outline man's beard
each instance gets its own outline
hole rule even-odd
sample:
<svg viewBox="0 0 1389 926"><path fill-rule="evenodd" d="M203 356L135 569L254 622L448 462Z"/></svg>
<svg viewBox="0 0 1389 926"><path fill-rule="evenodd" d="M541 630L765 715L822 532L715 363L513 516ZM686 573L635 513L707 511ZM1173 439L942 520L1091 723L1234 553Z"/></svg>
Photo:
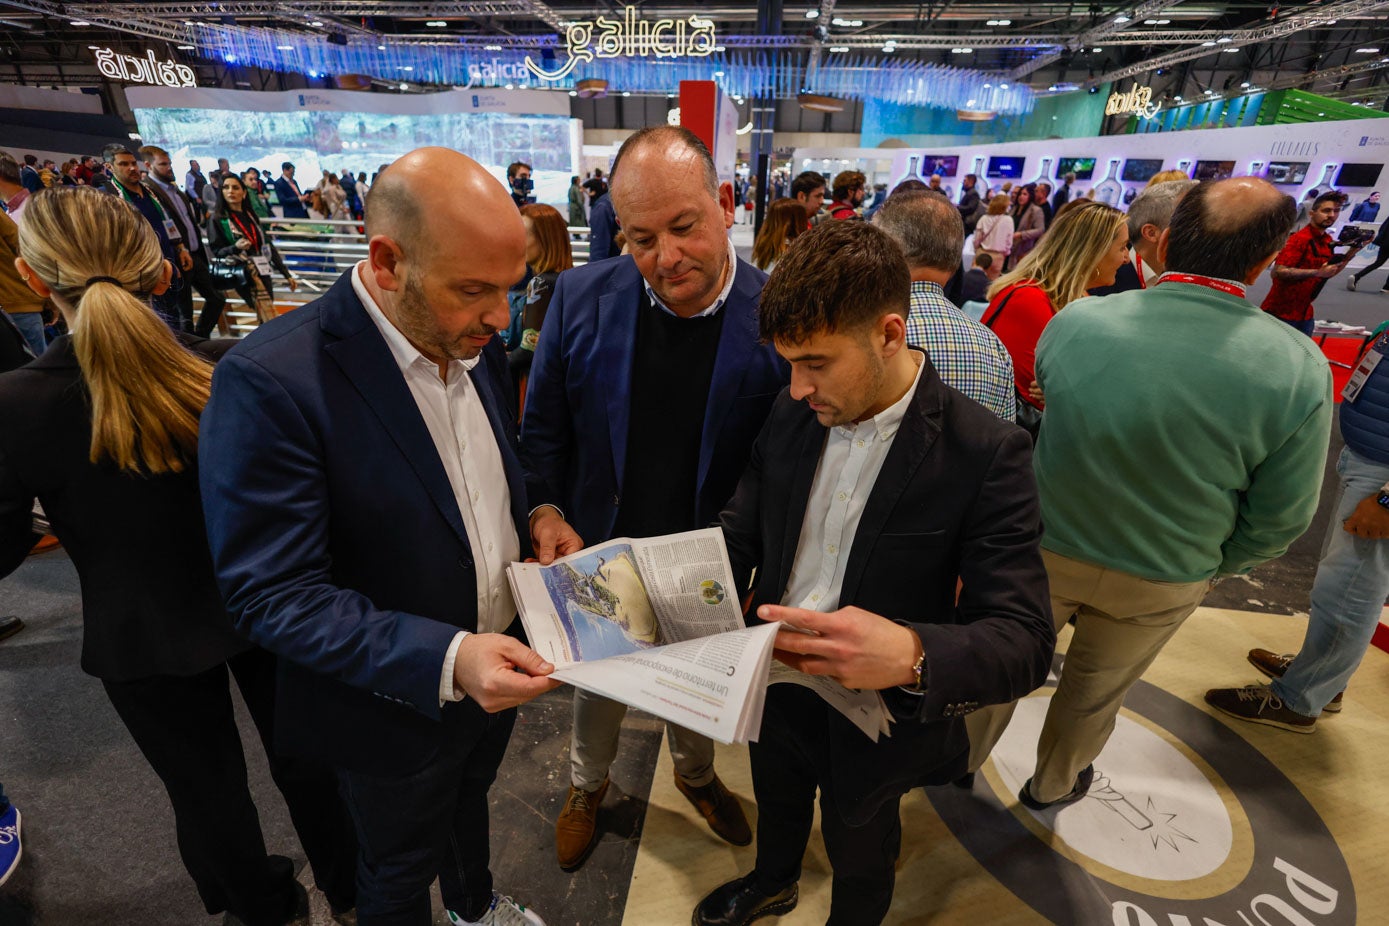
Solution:
<svg viewBox="0 0 1389 926"><path fill-rule="evenodd" d="M495 335L498 329L484 324L470 327L451 339L440 330L431 313L422 285L414 272L407 272L396 305L396 319L406 337L435 355L452 360L469 360L481 353L481 348L466 341L469 336L481 337Z"/></svg>

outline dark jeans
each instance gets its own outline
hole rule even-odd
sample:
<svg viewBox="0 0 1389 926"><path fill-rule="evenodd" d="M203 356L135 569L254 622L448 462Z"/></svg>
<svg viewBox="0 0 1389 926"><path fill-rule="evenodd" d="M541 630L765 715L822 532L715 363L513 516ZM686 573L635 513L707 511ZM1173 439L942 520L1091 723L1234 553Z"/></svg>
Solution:
<svg viewBox="0 0 1389 926"><path fill-rule="evenodd" d="M395 778L339 770L341 785L356 824L360 854L357 877L359 926L427 926L432 922L429 887L437 876L445 907L469 920L479 919L490 903L492 892L487 794L503 757L516 716L515 709L488 716L471 699L447 708L441 749L424 768Z"/></svg>
<svg viewBox="0 0 1389 926"><path fill-rule="evenodd" d="M211 277L205 247L193 254L193 268L185 273L184 286L180 293L179 305L181 318L186 330L190 330L201 337L211 337L226 303L226 298ZM204 305L194 326L193 295L194 288L203 297Z"/></svg>
<svg viewBox="0 0 1389 926"><path fill-rule="evenodd" d="M1376 270L1389 261L1389 244L1380 247L1379 253L1376 261L1354 274L1354 280L1358 283L1361 278L1370 273ZM1389 292L1389 281L1387 279L1383 289Z"/></svg>
<svg viewBox="0 0 1389 926"><path fill-rule="evenodd" d="M759 742L750 744L751 769L758 810L756 872L760 889L774 894L800 879L801 865L812 827L815 796L819 788L823 838L834 875L828 926L875 926L883 921L890 907L895 881L895 865L900 849L901 829L899 813L900 796L885 803L875 816L862 826L849 826L839 812L829 777L827 732L829 707L815 693L794 684L780 684L769 687Z"/></svg>
<svg viewBox="0 0 1389 926"><path fill-rule="evenodd" d="M337 792L331 768L315 761L277 757L271 750L275 688L275 658L257 647L202 673L190 677L161 676L125 682L103 681L110 701L166 789L173 808L180 854L209 915L229 910L250 926L277 926L292 919L296 897L293 864L286 858L268 855L257 811L248 787L246 766L227 677L230 667L267 751L272 777L284 797L317 883L337 909L348 909L355 903L354 859L356 848L351 820Z"/></svg>

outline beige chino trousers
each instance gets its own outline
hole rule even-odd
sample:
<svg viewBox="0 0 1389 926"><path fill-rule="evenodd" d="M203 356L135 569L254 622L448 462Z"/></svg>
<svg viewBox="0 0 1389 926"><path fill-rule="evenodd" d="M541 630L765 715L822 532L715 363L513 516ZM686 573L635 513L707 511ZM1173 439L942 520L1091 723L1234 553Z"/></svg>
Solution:
<svg viewBox="0 0 1389 926"><path fill-rule="evenodd" d="M1210 582L1174 583L1147 579L1042 550L1049 581L1052 615L1058 634L1074 614L1076 621L1057 687L1051 700L1040 736L1031 793L1038 801L1055 801L1073 790L1078 773L1093 762L1108 740L1125 696L1209 590ZM1007 726L1017 702L983 708L965 718L971 742L970 771L981 767Z"/></svg>

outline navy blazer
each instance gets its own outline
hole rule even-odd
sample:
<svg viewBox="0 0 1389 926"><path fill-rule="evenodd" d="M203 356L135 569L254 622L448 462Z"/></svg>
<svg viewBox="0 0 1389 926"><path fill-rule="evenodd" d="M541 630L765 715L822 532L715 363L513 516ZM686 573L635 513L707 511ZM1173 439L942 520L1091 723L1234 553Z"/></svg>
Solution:
<svg viewBox="0 0 1389 926"><path fill-rule="evenodd" d="M274 185L285 218L306 218L310 217L299 196L291 183L282 176L274 180Z"/></svg>
<svg viewBox="0 0 1389 926"><path fill-rule="evenodd" d="M531 367L522 431L522 445L528 468L543 482L545 494L532 497L532 504L557 504L587 545L610 539L622 495L630 416L630 386L639 310L658 311L645 296L643 279L630 255L566 271L559 276ZM695 525L711 525L735 489L757 435L776 396L789 380L788 368L770 345L759 342L757 308L766 274L739 259L732 290L721 311L725 313L703 425L696 495L690 502Z"/></svg>
<svg viewBox="0 0 1389 926"><path fill-rule="evenodd" d="M965 773L969 741L962 718L979 707L1016 700L1044 683L1056 643L1040 546L1042 530L1028 434L943 383L928 359L926 367L865 504L849 553L840 596L840 607L855 606L910 626L923 642L925 694L916 695L894 688L881 692L895 720L891 735L874 743L836 711L829 711L829 760L836 804L850 824L864 823L884 802L921 784L941 784ZM826 432L806 403L791 399L788 391L779 398L757 442L747 471L720 520L740 595L757 576L747 623L762 604L780 604L789 581ZM957 601L957 579L964 583Z"/></svg>
<svg viewBox="0 0 1389 926"><path fill-rule="evenodd" d="M389 347L352 288L349 270L317 301L258 328L218 365L200 433L201 484L210 545L221 591L238 629L283 660L276 716L281 748L369 773L402 773L428 762L450 723L480 723L483 715L471 700L439 706L442 660L457 630L476 630L475 568L460 510L431 436ZM501 451L523 556L530 550L524 476L514 450L515 418L503 352L494 340L470 375L483 400Z"/></svg>

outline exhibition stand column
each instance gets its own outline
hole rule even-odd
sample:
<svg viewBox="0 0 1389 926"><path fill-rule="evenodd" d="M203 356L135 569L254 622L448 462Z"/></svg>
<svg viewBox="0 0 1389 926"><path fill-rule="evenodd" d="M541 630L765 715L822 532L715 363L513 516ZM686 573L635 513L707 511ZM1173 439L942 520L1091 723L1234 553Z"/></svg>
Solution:
<svg viewBox="0 0 1389 926"><path fill-rule="evenodd" d="M770 179L775 124L776 100L753 96L749 98L753 125L750 147L751 163L756 172L757 182L755 190L754 223L754 236L759 232L764 218L771 186ZM758 0L758 33L765 36L782 35L783 0Z"/></svg>

